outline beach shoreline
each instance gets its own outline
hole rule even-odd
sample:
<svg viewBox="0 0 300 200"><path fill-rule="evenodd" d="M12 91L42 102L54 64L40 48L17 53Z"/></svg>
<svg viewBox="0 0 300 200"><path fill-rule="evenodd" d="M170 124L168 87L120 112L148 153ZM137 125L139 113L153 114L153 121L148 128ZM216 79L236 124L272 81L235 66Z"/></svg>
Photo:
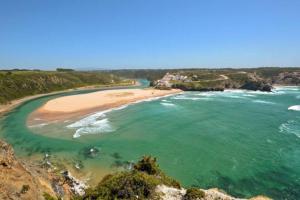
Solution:
<svg viewBox="0 0 300 200"><path fill-rule="evenodd" d="M42 97L44 97L54 95L71 92L78 91L94 90L99 89L99 90L104 89L111 89L123 87L136 86L140 86L140 84L137 80L134 84L130 84L122 85L123 84L117 85L94 85L86 86L64 90L51 92L47 93L40 94L27 96L19 99L13 100L10 102L6 104L0 104L0 117L4 115L9 112L15 108L28 101Z"/></svg>
<svg viewBox="0 0 300 200"><path fill-rule="evenodd" d="M71 119L84 116L92 113L111 109L149 99L162 97L170 95L177 94L183 91L175 89L169 90L159 90L151 88L145 89L120 89L100 91L90 93L86 94L82 94L60 97L49 101L29 115L28 124L33 126L35 122L36 123L34 119L39 119L39 124L42 120L44 122L59 121Z"/></svg>

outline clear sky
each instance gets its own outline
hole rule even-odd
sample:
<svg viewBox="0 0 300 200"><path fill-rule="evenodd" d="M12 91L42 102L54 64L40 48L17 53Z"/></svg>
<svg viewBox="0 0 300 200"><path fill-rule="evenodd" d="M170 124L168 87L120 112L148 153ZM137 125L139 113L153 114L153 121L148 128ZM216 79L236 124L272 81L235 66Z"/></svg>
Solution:
<svg viewBox="0 0 300 200"><path fill-rule="evenodd" d="M300 66L300 0L0 0L0 68L15 67L49 69L59 67L88 68L122 68L197 67L248 67L271 66Z"/></svg>

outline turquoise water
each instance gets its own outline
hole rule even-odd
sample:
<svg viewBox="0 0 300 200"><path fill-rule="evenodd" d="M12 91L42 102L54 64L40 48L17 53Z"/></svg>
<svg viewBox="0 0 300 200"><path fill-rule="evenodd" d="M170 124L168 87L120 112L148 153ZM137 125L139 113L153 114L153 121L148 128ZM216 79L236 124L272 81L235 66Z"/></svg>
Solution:
<svg viewBox="0 0 300 200"><path fill-rule="evenodd" d="M129 168L131 162L135 161L143 155L152 155L158 158L160 166L166 173L182 182L184 186L198 186L203 188L218 187L233 195L240 197L248 197L260 194L267 195L276 199L300 199L300 114L299 107L292 107L293 111L287 109L292 106L300 104L300 88L292 87L278 88L274 93L236 91L216 92L185 92L181 94L135 104L105 113L101 112L74 120L30 127L26 126L27 116L46 101L57 96L45 97L31 101L19 107L9 114L1 122L1 136L13 145L18 156L41 160L45 153L51 154L52 162L64 163L69 167L80 166L80 170L72 169L80 176L93 179L110 172Z"/></svg>

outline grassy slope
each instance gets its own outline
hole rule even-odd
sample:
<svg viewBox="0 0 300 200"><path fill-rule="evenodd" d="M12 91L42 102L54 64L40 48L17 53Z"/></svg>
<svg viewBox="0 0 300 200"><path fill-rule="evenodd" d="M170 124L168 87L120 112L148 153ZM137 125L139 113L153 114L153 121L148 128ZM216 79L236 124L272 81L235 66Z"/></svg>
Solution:
<svg viewBox="0 0 300 200"><path fill-rule="evenodd" d="M86 86L91 85L103 85L118 84L125 83L121 79L114 75L108 73L100 72L57 72L35 71L14 71L10 72L2 71L0 73L0 104L8 103L9 101L24 97L26 96L39 94L68 89L73 88Z"/></svg>

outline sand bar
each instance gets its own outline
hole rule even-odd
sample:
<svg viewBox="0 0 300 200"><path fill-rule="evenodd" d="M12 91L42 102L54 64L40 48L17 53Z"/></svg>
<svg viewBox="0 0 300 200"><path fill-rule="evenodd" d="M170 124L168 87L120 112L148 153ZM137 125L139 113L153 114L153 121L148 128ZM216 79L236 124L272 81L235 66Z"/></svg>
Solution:
<svg viewBox="0 0 300 200"><path fill-rule="evenodd" d="M94 92L86 94L81 94L62 97L57 98L49 101L30 115L29 119L37 118L43 121L61 120L65 120L70 118L79 117L97 111L99 111L117 107L138 101L156 97L160 97L164 96L179 93L183 91L177 89L167 90L160 90L149 88L146 89L123 89L109 90Z"/></svg>

